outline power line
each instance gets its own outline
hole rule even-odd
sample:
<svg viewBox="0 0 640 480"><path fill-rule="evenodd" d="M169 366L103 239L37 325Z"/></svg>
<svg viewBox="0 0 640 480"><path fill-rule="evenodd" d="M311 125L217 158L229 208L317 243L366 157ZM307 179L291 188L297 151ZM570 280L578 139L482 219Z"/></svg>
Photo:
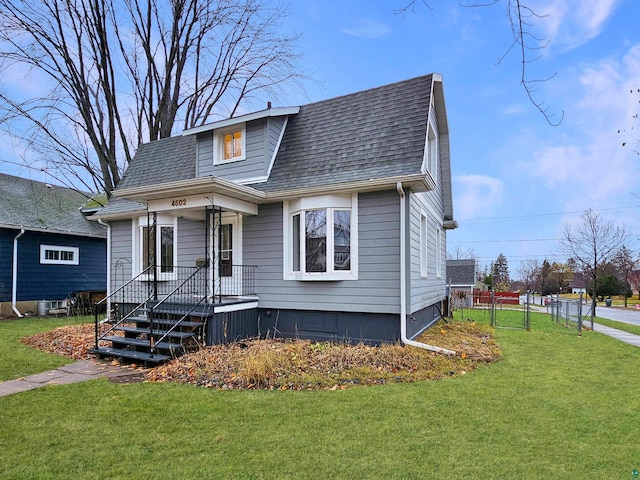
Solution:
<svg viewBox="0 0 640 480"><path fill-rule="evenodd" d="M523 215L499 217L489 217L465 220L458 220L459 223L470 224L485 223L514 220L538 218L545 218L557 216L575 216L585 214L585 209L580 211L573 211L557 212ZM604 208L596 210L592 210L596 213L600 213L636 209L640 208L640 206L626 206L622 207L616 207Z"/></svg>

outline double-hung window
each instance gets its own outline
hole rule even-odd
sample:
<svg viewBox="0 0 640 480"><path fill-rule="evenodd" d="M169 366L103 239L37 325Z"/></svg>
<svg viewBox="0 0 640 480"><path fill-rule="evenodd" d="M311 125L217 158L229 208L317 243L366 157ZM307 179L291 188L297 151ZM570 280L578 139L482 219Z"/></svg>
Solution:
<svg viewBox="0 0 640 480"><path fill-rule="evenodd" d="M243 160L246 156L246 134L245 123L231 127L222 129L216 132L215 137L215 153L214 164L221 164L234 161Z"/></svg>
<svg viewBox="0 0 640 480"><path fill-rule="evenodd" d="M285 237L285 267L284 278L290 280L350 280L357 279L357 195L350 196L333 196L311 197L285 203L284 213Z"/></svg>
<svg viewBox="0 0 640 480"><path fill-rule="evenodd" d="M138 237L137 241L138 249L138 264L141 272L152 266L154 261L157 269L157 273L162 277L170 278L174 273L174 268L176 256L176 236L177 230L176 219L159 215L158 214L156 227L147 225L147 218L143 217L139 219Z"/></svg>

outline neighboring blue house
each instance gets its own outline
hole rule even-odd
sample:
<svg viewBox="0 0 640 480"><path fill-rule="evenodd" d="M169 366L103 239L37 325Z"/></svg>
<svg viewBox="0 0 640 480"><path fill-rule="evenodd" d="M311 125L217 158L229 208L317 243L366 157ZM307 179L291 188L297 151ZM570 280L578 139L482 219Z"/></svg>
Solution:
<svg viewBox="0 0 640 480"><path fill-rule="evenodd" d="M88 220L80 208L89 200L86 195L73 190L0 173L0 314L7 316L21 316L28 312L36 314L39 300L62 301L75 291L106 291L106 237L107 229L96 222Z"/></svg>
<svg viewBox="0 0 640 480"><path fill-rule="evenodd" d="M448 129L441 75L434 74L299 107L272 108L186 130L182 135L141 145L109 204L94 216L109 224L112 304L128 305L121 314L150 302L166 305L194 302L206 318L207 344L260 333L323 340L408 343L439 318L446 291L446 231L458 227L453 218Z"/></svg>

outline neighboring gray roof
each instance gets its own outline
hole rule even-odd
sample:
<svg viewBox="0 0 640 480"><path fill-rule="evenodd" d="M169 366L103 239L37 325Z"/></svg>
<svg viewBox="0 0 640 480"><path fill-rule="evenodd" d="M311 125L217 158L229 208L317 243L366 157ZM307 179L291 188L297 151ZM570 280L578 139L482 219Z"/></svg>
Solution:
<svg viewBox="0 0 640 480"><path fill-rule="evenodd" d="M421 173L431 92L432 76L428 75L344 96L302 106L299 113L290 117L269 180L265 183L251 185L257 189L265 191L284 190Z"/></svg>
<svg viewBox="0 0 640 480"><path fill-rule="evenodd" d="M0 226L28 230L49 231L53 233L73 234L87 236L106 237L106 229L95 222L88 220L79 210L90 198L92 194L86 194L62 187L0 173Z"/></svg>
<svg viewBox="0 0 640 480"><path fill-rule="evenodd" d="M452 285L475 285L476 281L475 274L475 269L476 263L475 259L464 259L460 260L446 260L446 281Z"/></svg>
<svg viewBox="0 0 640 480"><path fill-rule="evenodd" d="M195 178L196 172L196 135L186 135L166 138L140 145L134 157L131 161L122 179L118 185L117 189L133 188L153 184L160 184L175 181Z"/></svg>

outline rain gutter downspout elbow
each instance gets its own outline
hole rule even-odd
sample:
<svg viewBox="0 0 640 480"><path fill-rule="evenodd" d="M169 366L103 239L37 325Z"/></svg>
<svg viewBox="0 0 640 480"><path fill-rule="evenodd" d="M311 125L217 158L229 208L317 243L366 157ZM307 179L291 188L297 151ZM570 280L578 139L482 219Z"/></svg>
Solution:
<svg viewBox="0 0 640 480"><path fill-rule="evenodd" d="M401 182L397 182L396 188L400 198L400 316L401 340L404 344L448 355L456 355L455 351L419 342L412 340L407 337L407 314L406 295L407 291L406 278L406 220L405 193Z"/></svg>
<svg viewBox="0 0 640 480"><path fill-rule="evenodd" d="M12 275L12 310L19 318L23 318L23 314L17 309L17 287L18 265L18 240L26 232L22 226L19 234L14 237L13 246L13 252Z"/></svg>

